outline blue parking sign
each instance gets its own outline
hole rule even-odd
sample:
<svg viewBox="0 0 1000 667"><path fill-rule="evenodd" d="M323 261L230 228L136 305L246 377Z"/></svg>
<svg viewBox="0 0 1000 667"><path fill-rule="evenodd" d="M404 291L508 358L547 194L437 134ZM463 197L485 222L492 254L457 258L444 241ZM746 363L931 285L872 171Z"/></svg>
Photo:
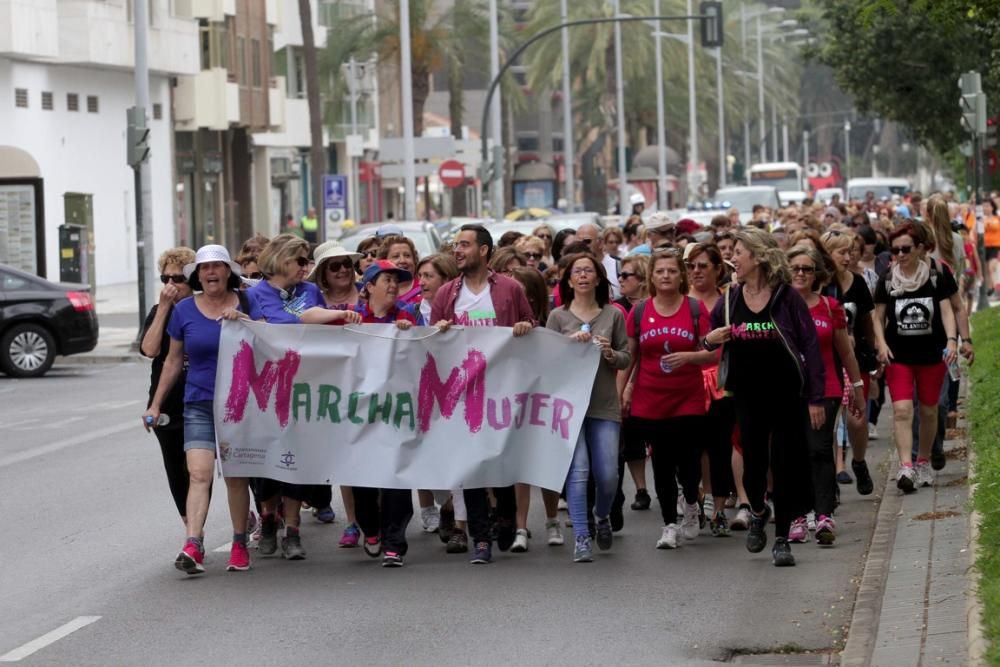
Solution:
<svg viewBox="0 0 1000 667"><path fill-rule="evenodd" d="M340 175L330 175L324 175L324 208L328 210L331 209L347 209L347 180L346 176Z"/></svg>

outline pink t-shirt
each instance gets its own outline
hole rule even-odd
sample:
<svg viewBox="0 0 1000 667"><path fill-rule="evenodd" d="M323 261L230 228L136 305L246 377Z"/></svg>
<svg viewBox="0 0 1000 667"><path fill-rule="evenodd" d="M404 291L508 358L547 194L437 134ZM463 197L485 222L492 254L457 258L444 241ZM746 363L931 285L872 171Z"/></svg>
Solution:
<svg viewBox="0 0 1000 667"><path fill-rule="evenodd" d="M703 377L701 367L690 363L674 369L665 362L664 357L670 353L698 351L699 347L690 306L685 299L677 312L668 317L662 315L654 308L653 299L645 301L638 334L635 329L635 315L631 311L626 319L627 331L630 338L639 338L639 369L632 397L631 415L647 419L665 419L680 416L705 414L706 406ZM703 337L711 330L710 319L700 303L698 309L699 314L698 337Z"/></svg>
<svg viewBox="0 0 1000 667"><path fill-rule="evenodd" d="M809 310L816 327L820 348L825 370L825 382L824 397L829 398L840 398L843 393L843 388L840 382L841 373L836 369L834 354L834 330L847 328L847 321L844 309L835 298L821 296L819 302Z"/></svg>

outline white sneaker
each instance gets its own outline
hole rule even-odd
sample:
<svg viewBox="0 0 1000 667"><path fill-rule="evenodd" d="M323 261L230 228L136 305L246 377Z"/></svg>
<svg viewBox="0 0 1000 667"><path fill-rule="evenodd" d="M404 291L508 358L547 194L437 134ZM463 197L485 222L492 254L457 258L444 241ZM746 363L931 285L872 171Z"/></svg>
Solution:
<svg viewBox="0 0 1000 667"><path fill-rule="evenodd" d="M683 491L678 485L678 494L676 504L676 512L678 516L682 516L684 514L684 510L686 502L683 496Z"/></svg>
<svg viewBox="0 0 1000 667"><path fill-rule="evenodd" d="M568 511L568 505L565 499L560 497L558 501L557 508L560 511Z"/></svg>
<svg viewBox="0 0 1000 667"><path fill-rule="evenodd" d="M750 507L747 505L740 505L735 518L730 523L730 530L744 531L748 529L750 521Z"/></svg>
<svg viewBox="0 0 1000 667"><path fill-rule="evenodd" d="M715 516L715 512L714 497L710 495L706 494L703 501L702 510L705 516L710 518Z"/></svg>
<svg viewBox="0 0 1000 667"><path fill-rule="evenodd" d="M675 549L679 547L678 538L678 529L676 524L669 524L663 527L661 536L656 545L656 549Z"/></svg>
<svg viewBox="0 0 1000 667"><path fill-rule="evenodd" d="M559 519L546 520L547 540L548 546L560 546L564 544L564 538L561 531Z"/></svg>
<svg viewBox="0 0 1000 667"><path fill-rule="evenodd" d="M911 493L915 492L917 488L916 479L916 473L913 467L901 467L898 471L896 476L897 488L904 493Z"/></svg>
<svg viewBox="0 0 1000 667"><path fill-rule="evenodd" d="M868 436L869 440L875 440L879 439L879 436L877 428L875 424L869 423L868 426Z"/></svg>
<svg viewBox="0 0 1000 667"><path fill-rule="evenodd" d="M421 518L424 532L433 533L438 532L440 524L440 509L435 505L434 505L421 509Z"/></svg>
<svg viewBox="0 0 1000 667"><path fill-rule="evenodd" d="M807 512L806 519L807 527L810 532L815 532L817 526L817 522L816 515L814 511Z"/></svg>
<svg viewBox="0 0 1000 667"><path fill-rule="evenodd" d="M700 531L699 520L699 505L696 503L689 504L685 503L683 515L683 519L681 525L681 531L685 539L692 540L696 539Z"/></svg>
<svg viewBox="0 0 1000 667"><path fill-rule="evenodd" d="M525 553L528 549L528 531L525 529L517 529L514 541L509 550L514 553Z"/></svg>
<svg viewBox="0 0 1000 667"><path fill-rule="evenodd" d="M935 475L929 462L915 464L914 468L916 476L916 480L917 486L928 487L933 486L935 479Z"/></svg>

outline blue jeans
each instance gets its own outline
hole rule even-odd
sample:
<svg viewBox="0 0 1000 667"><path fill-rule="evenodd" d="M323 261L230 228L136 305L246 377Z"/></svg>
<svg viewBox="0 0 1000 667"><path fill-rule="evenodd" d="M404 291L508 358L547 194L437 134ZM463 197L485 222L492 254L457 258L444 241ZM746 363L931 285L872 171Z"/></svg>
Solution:
<svg viewBox="0 0 1000 667"><path fill-rule="evenodd" d="M216 439L214 422L213 401L194 401L185 403L183 412L184 446L184 452L194 449L216 451Z"/></svg>
<svg viewBox="0 0 1000 667"><path fill-rule="evenodd" d="M598 518L608 517L616 491L618 479L618 464L620 424L614 421L585 417L578 438L566 484L567 505L576 537L589 536L589 511L587 497L587 482L592 470L596 488L596 497L594 505L594 515Z"/></svg>

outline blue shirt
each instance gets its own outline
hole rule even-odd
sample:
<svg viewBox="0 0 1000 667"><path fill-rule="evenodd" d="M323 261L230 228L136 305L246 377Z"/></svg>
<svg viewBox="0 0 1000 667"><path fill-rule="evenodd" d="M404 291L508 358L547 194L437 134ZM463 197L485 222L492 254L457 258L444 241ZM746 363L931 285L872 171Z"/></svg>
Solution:
<svg viewBox="0 0 1000 667"><path fill-rule="evenodd" d="M206 318L197 307L193 296L182 300L174 307L167 326L167 332L171 339L182 342L189 363L184 393L184 403L213 400L221 329L221 322Z"/></svg>
<svg viewBox="0 0 1000 667"><path fill-rule="evenodd" d="M296 285L289 291L285 291L285 295L265 280L261 282L246 292L250 308L249 316L253 320L276 324L297 324L302 313L309 308L317 306L325 307L325 302L317 286L310 282L303 282Z"/></svg>

